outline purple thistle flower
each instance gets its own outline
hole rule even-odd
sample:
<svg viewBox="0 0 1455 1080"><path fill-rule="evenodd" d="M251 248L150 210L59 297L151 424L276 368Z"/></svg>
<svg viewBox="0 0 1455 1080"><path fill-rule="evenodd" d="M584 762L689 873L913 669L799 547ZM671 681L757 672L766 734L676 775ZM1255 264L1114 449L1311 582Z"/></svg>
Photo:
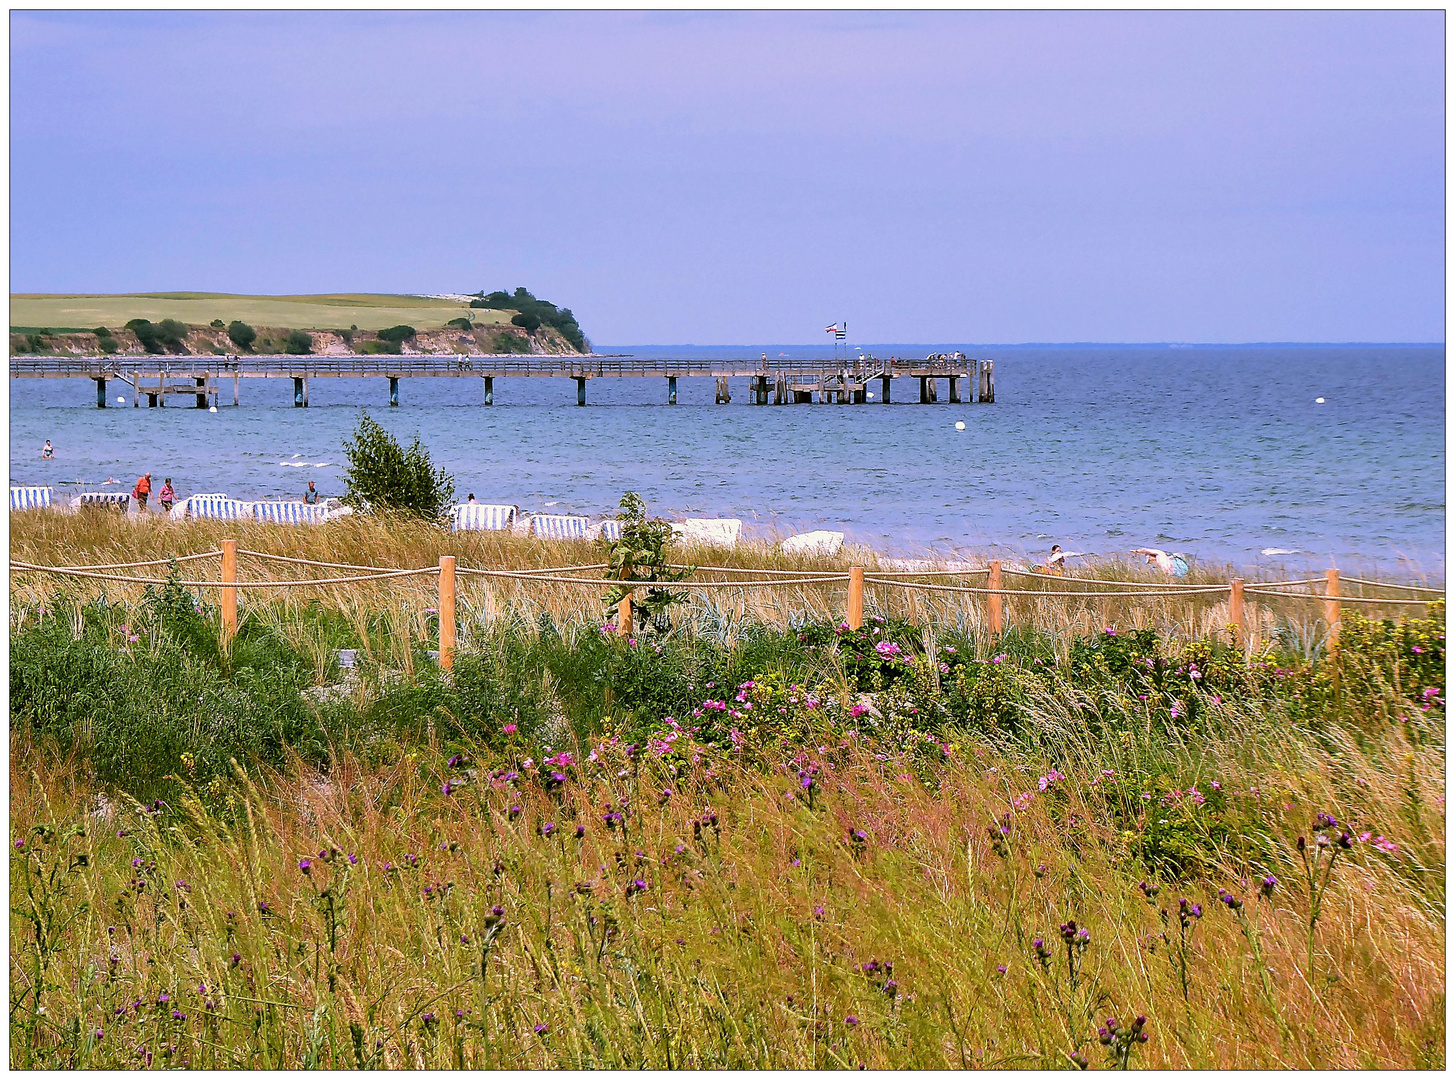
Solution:
<svg viewBox="0 0 1455 1080"><path fill-rule="evenodd" d="M996 969L997 973L1004 976L1007 972L1007 966L1004 964L997 964Z"/></svg>
<svg viewBox="0 0 1455 1080"><path fill-rule="evenodd" d="M463 761L463 757L459 753L449 758L447 762L447 767L452 768L457 768Z"/></svg>
<svg viewBox="0 0 1455 1080"><path fill-rule="evenodd" d="M855 1028L860 1024L860 1020L852 1014L845 1017L845 1024L851 1028Z"/></svg>
<svg viewBox="0 0 1455 1080"><path fill-rule="evenodd" d="M1271 874L1264 877L1260 883L1260 894L1265 897L1271 897L1278 884L1278 879Z"/></svg>
<svg viewBox="0 0 1455 1080"><path fill-rule="evenodd" d="M552 822L546 822L541 825L540 832L543 837L549 837L557 831L557 826Z"/></svg>
<svg viewBox="0 0 1455 1080"><path fill-rule="evenodd" d="M175 1008L171 1012L172 1019L178 1021L185 1021L187 1016Z"/></svg>
<svg viewBox="0 0 1455 1080"><path fill-rule="evenodd" d="M452 782L447 780L441 787L442 794L446 796L450 795L454 789Z"/></svg>
<svg viewBox="0 0 1455 1080"><path fill-rule="evenodd" d="M535 1035L539 1036L547 1034L550 1029L550 1024L542 1022L537 1024L532 1028Z"/></svg>

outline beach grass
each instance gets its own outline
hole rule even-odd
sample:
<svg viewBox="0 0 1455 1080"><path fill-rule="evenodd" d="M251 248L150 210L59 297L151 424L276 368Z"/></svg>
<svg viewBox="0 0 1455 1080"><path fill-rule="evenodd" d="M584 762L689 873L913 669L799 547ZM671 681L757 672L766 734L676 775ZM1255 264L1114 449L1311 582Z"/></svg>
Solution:
<svg viewBox="0 0 1455 1080"><path fill-rule="evenodd" d="M116 330L132 319L143 318L158 322L166 317L191 325L207 325L214 319L242 321L254 326L302 329L347 329L354 325L365 331L376 331L403 323L421 330L440 328L451 319L469 315L479 324L505 323L511 313L469 308L466 303L418 296L383 294L335 294L274 296L184 292L136 294L14 294L11 298L11 323L16 326L93 328L101 325Z"/></svg>
<svg viewBox="0 0 1455 1080"><path fill-rule="evenodd" d="M11 590L11 1066L16 1067L1015 1068L1441 1068L1444 1062L1444 607L1436 603L1385 622L1346 612L1337 657L1328 652L1319 613L1290 600L1240 649L1207 598L1012 599L1006 633L990 634L979 597L923 599L871 588L862 631L842 628L843 584L705 594L676 607L666 632L604 633L600 586L462 580L460 647L449 675L434 664L438 595L433 577L244 594L236 635L221 631L215 591L13 576ZM360 517L310 529L35 512L12 516L11 559L63 565L134 561L211 550L226 536L245 549L359 565L432 567L448 552L464 566L519 568L599 563L601 548ZM680 551L682 562L801 572L875 563L870 552L790 557L754 546ZM243 578L340 572L242 558ZM1097 576L1151 583L1142 567L1105 563ZM181 564L174 577L216 578L213 560Z"/></svg>

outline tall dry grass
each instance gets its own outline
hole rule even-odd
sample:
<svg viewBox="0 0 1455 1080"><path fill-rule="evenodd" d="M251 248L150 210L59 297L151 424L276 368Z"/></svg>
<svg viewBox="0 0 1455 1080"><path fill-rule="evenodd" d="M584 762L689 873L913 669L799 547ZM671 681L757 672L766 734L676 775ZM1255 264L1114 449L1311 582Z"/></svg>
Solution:
<svg viewBox="0 0 1455 1080"><path fill-rule="evenodd" d="M11 559L43 565L94 565L166 558L217 549L224 538L236 539L240 549L321 561L387 568L433 568L442 555L454 555L460 567L508 570L597 565L603 561L603 547L590 542L549 542L503 533L452 533L415 521L359 516L312 528L204 520L180 522L103 513L75 514L48 511L11 515ZM1056 595L1090 578L1162 586L1168 580L1142 564L1108 559L1055 578L1005 575L1005 589L1043 590L1044 596L1012 596L1006 600L1007 624L1049 636L1062 645L1109 624L1130 629L1148 627L1175 638L1195 639L1226 627L1230 619L1228 595L1071 597ZM673 617L681 625L718 627L729 636L744 625L786 626L804 621L842 618L847 587L845 582L693 591ZM466 624L487 625L509 614L531 620L547 613L558 625L601 617L600 586L460 576L459 607ZM439 602L437 575L337 585L242 590L242 607L286 614L303 605L323 604L335 610L392 609L402 622L418 621ZM743 576L716 574L705 568L726 566L775 571L844 573L854 564L875 572L886 569L872 551L847 547L838 555L786 555L765 543L747 543L728 550L684 544L674 549L675 560L702 567L701 580L729 580ZM1315 655L1327 632L1318 584L1289 599L1249 596L1245 605L1250 655L1276 637ZM865 612L954 627L988 637L985 597L870 584L866 587ZM82 598L136 599L143 586L17 572L11 582L12 609L34 608L58 591ZM241 579L283 581L350 573L269 562L245 554L239 558ZM1197 566L1183 585L1226 584L1235 574L1230 566ZM182 564L184 579L219 580L219 558ZM1404 615L1420 608L1349 603L1349 607L1374 617ZM1410 597L1406 591L1345 584L1344 596ZM923 577L922 582L986 585L982 575ZM122 573L165 577L164 567Z"/></svg>
<svg viewBox="0 0 1455 1080"><path fill-rule="evenodd" d="M327 772L238 779L219 807L188 800L153 810L94 796L76 768L44 769L26 749L12 745L12 852L12 1065L104 1067L918 1067L1067 1067L1071 1052L1108 1064L1095 1030L1108 1017L1147 1016L1150 1041L1134 1049L1133 1065L1152 1068L1405 1068L1443 1065L1445 940L1443 898L1443 754L1390 731L1358 743L1269 738L1255 717L1227 717L1229 734L1174 752L1203 788L1217 781L1271 854L1256 868L1209 849L1206 879L1162 888L1164 907L1184 895L1204 906L1192 943L1187 1000L1123 836L1108 824L1103 769L1135 770L1139 739L1053 759L976 743L928 771L871 747L831 745L809 755L820 769L811 806L791 767L765 770L729 761L672 775L606 744L557 792L533 782L527 761L495 758L448 768L441 747L421 745L391 768L368 770L346 755ZM1307 902L1297 884L1296 840L1319 809L1382 828L1402 841L1397 857L1360 845L1337 866L1307 965ZM41 965L23 884L83 853L87 862L46 895L53 934ZM1057 927L1070 918L1091 932L1083 970L1072 986ZM1213 891L1221 885L1245 900L1259 954ZM998 855L988 826L1011 813L1008 855ZM1271 869L1281 880L1271 899L1257 900L1257 877ZM523 780L492 780L488 765L519 769ZM1036 776L1054 767L1066 776L1040 793ZM1050 965L1037 962L1035 938L1050 942ZM607 827L604 811L624 812L622 827ZM42 823L58 831L46 842L30 831Z"/></svg>

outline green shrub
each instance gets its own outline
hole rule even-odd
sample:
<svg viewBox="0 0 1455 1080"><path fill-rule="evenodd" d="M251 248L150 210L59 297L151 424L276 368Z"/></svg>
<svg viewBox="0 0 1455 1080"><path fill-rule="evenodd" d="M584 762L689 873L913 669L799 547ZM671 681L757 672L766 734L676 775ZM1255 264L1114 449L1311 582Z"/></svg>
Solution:
<svg viewBox="0 0 1455 1080"><path fill-rule="evenodd" d="M235 320L228 324L227 333L230 340L240 349L245 351L251 349L257 338L257 334L254 328L243 322Z"/></svg>
<svg viewBox="0 0 1455 1080"><path fill-rule="evenodd" d="M179 349L184 348L188 329L186 325L174 319L163 319L157 326L157 332L163 345L169 349Z"/></svg>
<svg viewBox="0 0 1455 1080"><path fill-rule="evenodd" d="M468 331L472 329L473 324L468 317L462 317L450 320L446 323L446 327Z"/></svg>
<svg viewBox="0 0 1455 1080"><path fill-rule="evenodd" d="M357 508L380 512L397 512L430 520L440 520L454 500L453 477L441 469L435 471L428 453L416 435L409 449L403 450L394 437L364 412L351 440L346 440L343 448L348 461L346 473L344 502Z"/></svg>
<svg viewBox="0 0 1455 1080"><path fill-rule="evenodd" d="M284 349L288 354L305 355L311 353L313 343L311 335L301 330L293 330L285 341Z"/></svg>
<svg viewBox="0 0 1455 1080"><path fill-rule="evenodd" d="M361 343L360 350L363 354L369 355L380 354L400 354L402 350L401 343L392 341L374 340Z"/></svg>
<svg viewBox="0 0 1455 1080"><path fill-rule="evenodd" d="M532 345L529 339L522 335L502 331L495 334L492 339L491 348L492 352L502 354L529 354L532 350Z"/></svg>
<svg viewBox="0 0 1455 1080"><path fill-rule="evenodd" d="M225 329L226 325L222 319L214 319L209 324L212 329Z"/></svg>
<svg viewBox="0 0 1455 1080"><path fill-rule="evenodd" d="M532 313L518 313L512 317L511 322L514 325L525 329L528 334L532 334L539 329L541 322L540 318Z"/></svg>
<svg viewBox="0 0 1455 1080"><path fill-rule="evenodd" d="M42 335L36 333L26 334L26 344L29 351L35 353L43 352L46 347L45 342Z"/></svg>
<svg viewBox="0 0 1455 1080"><path fill-rule="evenodd" d="M382 341L398 343L414 338L416 334L415 328L401 324L378 331L377 337Z"/></svg>

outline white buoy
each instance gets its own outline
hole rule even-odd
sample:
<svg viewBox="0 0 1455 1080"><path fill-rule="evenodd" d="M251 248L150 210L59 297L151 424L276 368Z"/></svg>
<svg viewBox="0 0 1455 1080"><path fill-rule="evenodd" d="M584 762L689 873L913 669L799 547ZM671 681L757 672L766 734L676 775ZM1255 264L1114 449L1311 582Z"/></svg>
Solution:
<svg viewBox="0 0 1455 1080"><path fill-rule="evenodd" d="M866 392L866 400L874 400L874 396L875 396L873 392Z"/></svg>
<svg viewBox="0 0 1455 1080"><path fill-rule="evenodd" d="M124 396L118 396L116 400L118 404L124 404L126 400Z"/></svg>
<svg viewBox="0 0 1455 1080"><path fill-rule="evenodd" d="M964 431L966 427L965 421L956 421L955 427L957 431Z"/></svg>
<svg viewBox="0 0 1455 1080"><path fill-rule="evenodd" d="M1316 398L1316 403L1321 404L1325 403L1325 399L1322 397Z"/></svg>
<svg viewBox="0 0 1455 1080"><path fill-rule="evenodd" d="M216 406L209 406L209 412L215 414L218 410Z"/></svg>

